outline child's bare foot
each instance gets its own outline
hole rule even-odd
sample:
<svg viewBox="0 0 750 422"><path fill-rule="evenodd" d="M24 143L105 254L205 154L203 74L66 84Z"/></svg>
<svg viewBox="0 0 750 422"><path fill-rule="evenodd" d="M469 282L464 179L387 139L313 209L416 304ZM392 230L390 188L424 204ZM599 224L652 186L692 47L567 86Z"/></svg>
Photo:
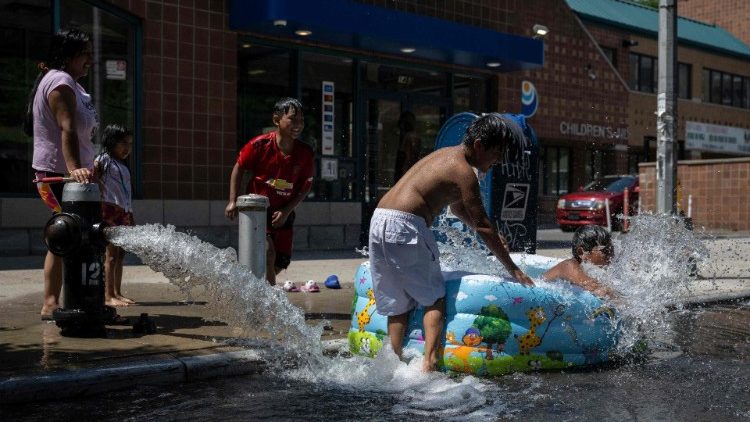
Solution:
<svg viewBox="0 0 750 422"><path fill-rule="evenodd" d="M129 303L121 300L118 298L114 297L105 300L105 305L116 307L125 307L130 305Z"/></svg>
<svg viewBox="0 0 750 422"><path fill-rule="evenodd" d="M437 361L435 360L430 360L426 358L423 361L421 371L424 372L433 372L437 370Z"/></svg>
<svg viewBox="0 0 750 422"><path fill-rule="evenodd" d="M41 308L40 315L43 321L44 320L50 320L52 319L52 315L55 309L59 308L59 304L46 304Z"/></svg>
<svg viewBox="0 0 750 422"><path fill-rule="evenodd" d="M118 294L116 297L120 300L130 305L131 304L136 304L136 301Z"/></svg>

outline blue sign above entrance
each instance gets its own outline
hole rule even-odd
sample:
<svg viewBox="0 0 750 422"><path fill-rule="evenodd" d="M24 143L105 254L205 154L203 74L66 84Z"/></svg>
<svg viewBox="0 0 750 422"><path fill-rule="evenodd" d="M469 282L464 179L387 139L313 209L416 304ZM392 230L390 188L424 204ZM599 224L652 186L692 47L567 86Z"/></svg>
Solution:
<svg viewBox="0 0 750 422"><path fill-rule="evenodd" d="M298 40L302 39L334 46L430 60L475 68L488 69L488 63L494 71L503 72L525 69L535 69L544 66L543 41L462 24L445 20L342 0L327 0L323 3L306 0L256 0L252 1L232 0L230 6L230 26L233 30L246 31L257 34Z"/></svg>

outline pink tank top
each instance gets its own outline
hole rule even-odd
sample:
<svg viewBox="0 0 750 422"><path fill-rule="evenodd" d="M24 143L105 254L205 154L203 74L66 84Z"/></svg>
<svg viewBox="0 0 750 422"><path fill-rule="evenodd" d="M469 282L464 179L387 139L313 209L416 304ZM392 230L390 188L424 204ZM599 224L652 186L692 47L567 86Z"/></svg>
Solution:
<svg viewBox="0 0 750 422"><path fill-rule="evenodd" d="M94 150L93 139L99 124L98 115L91 101L91 97L68 73L51 68L40 81L33 103L34 133L34 143L32 167L36 170L64 174L68 173L62 149L61 131L53 114L48 101L49 95L54 89L62 85L68 85L76 95L76 126L79 144L79 152L82 167L93 168Z"/></svg>

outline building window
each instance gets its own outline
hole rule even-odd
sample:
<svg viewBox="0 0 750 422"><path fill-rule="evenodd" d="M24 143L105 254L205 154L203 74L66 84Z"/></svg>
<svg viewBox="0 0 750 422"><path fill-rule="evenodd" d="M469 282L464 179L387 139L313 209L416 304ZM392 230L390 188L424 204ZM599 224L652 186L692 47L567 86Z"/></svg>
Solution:
<svg viewBox="0 0 750 422"><path fill-rule="evenodd" d="M638 164L645 161L642 153L638 153L630 152L628 155L628 174L632 174L636 175L639 174L639 168Z"/></svg>
<svg viewBox="0 0 750 422"><path fill-rule="evenodd" d="M273 106L279 99L294 95L290 86L290 79L291 55L289 51L242 42L239 50L238 101L239 125L238 150L242 148L249 140L261 134L275 130L272 120Z"/></svg>
<svg viewBox="0 0 750 422"><path fill-rule="evenodd" d="M634 53L630 53L629 58L630 67L629 84L631 89L642 92L655 93L658 91L658 58ZM692 94L691 91L691 83L692 65L684 63L678 63L677 75L676 76L678 80L677 91L678 98L690 99Z"/></svg>
<svg viewBox="0 0 750 422"><path fill-rule="evenodd" d="M540 163L540 183L543 195L558 196L569 192L570 158L570 148L551 146L546 146L541 148Z"/></svg>
<svg viewBox="0 0 750 422"><path fill-rule="evenodd" d="M46 59L50 36L51 10L49 6L50 2L41 2L0 0L0 8L3 12L2 24L0 24L0 106L0 177L1 183L0 194L30 195L37 190L32 183L33 173L31 167L33 148L33 140L22 132L22 122L28 96L38 73L37 63ZM28 19L29 13L34 17Z"/></svg>
<svg viewBox="0 0 750 422"><path fill-rule="evenodd" d="M31 167L33 152L33 140L21 132L21 121L29 92L38 73L37 64L46 59L54 16L58 16L60 28L77 28L90 34L93 51L93 64L88 76L80 79L80 83L92 97L100 119L100 130L93 142L98 146L101 129L109 123L118 123L126 125L133 131L135 146L129 160L134 183L136 197L140 192L140 148L140 115L137 111L136 105L140 90L140 72L136 58L141 53L135 50L140 42L141 28L138 19L106 4L98 7L84 1L72 0L64 2L16 1L0 0L0 10L4 11L0 30L0 107L0 193L14 195L33 195L37 191L31 181L33 174ZM54 14L50 3L59 9Z"/></svg>
<svg viewBox="0 0 750 422"><path fill-rule="evenodd" d="M703 100L707 102L729 106L743 108L750 108L750 78L710 69L704 69L702 73L703 75Z"/></svg>
<svg viewBox="0 0 750 422"><path fill-rule="evenodd" d="M357 179L355 175L356 161L353 155L353 119L354 107L352 58L332 56L305 52L301 57L301 95L305 110L305 124L304 139L314 147L316 161L316 174L313 187L307 200L334 201L351 201L358 200L356 195ZM323 154L323 141L326 128L333 129L332 152ZM324 96L333 94L333 108L324 110L323 107L330 107L330 104L324 104ZM324 82L333 84L331 93L324 93L322 88ZM330 117L331 110L333 114L333 120L329 122L323 119Z"/></svg>
<svg viewBox="0 0 750 422"><path fill-rule="evenodd" d="M630 56L630 88L637 91L653 93L657 90L656 76L658 67L657 59L654 57L631 53Z"/></svg>
<svg viewBox="0 0 750 422"><path fill-rule="evenodd" d="M460 75L458 74L454 76L453 97L453 114L457 113L470 111L475 112L482 112L487 110L487 84L485 79L466 75Z"/></svg>
<svg viewBox="0 0 750 422"><path fill-rule="evenodd" d="M692 65L684 63L678 63L678 98L688 99L692 99L692 91L691 87L692 77Z"/></svg>
<svg viewBox="0 0 750 422"><path fill-rule="evenodd" d="M615 67L617 67L616 56L617 58L617 51L615 48L600 46L600 47L608 61Z"/></svg>

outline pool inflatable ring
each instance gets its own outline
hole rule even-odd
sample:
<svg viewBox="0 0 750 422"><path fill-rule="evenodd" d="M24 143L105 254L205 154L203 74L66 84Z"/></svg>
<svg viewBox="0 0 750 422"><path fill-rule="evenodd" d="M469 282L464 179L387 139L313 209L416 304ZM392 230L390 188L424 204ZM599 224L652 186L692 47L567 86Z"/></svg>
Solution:
<svg viewBox="0 0 750 422"><path fill-rule="evenodd" d="M502 375L510 372L568 368L606 362L617 341L618 326L614 310L603 305L602 301L588 292L577 288L525 287L512 280L499 277L461 272L443 271L446 287L446 321L441 366L442 370L486 376ZM352 323L348 336L350 350L356 354L372 357L379 351L387 334L387 318L377 313L368 262L361 264L355 276L355 294L352 306ZM560 260L532 255L510 254L513 259L529 276L536 278ZM403 348L423 352L422 308L411 312Z"/></svg>

